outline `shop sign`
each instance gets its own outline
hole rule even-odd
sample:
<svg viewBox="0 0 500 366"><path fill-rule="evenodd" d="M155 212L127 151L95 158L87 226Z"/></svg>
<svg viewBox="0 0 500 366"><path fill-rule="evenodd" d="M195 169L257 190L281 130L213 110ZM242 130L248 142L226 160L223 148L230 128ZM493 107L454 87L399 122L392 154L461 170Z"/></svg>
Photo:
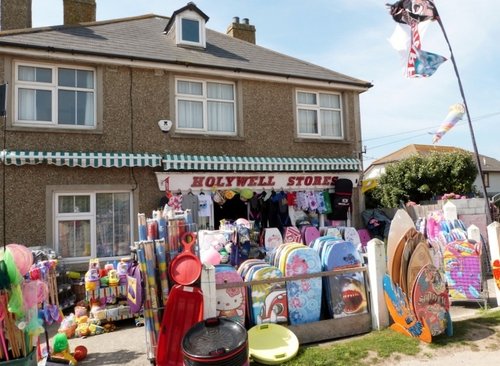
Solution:
<svg viewBox="0 0 500 366"><path fill-rule="evenodd" d="M353 173L287 173L283 174L279 173L220 173L216 172L180 173L174 173L156 172L159 189L162 191L169 190L173 191L178 189L182 190L189 189L195 190L230 189L240 189L244 188L267 189L301 190L314 189L325 189L333 187L337 179L343 178L350 179L356 187L358 182L359 174Z"/></svg>

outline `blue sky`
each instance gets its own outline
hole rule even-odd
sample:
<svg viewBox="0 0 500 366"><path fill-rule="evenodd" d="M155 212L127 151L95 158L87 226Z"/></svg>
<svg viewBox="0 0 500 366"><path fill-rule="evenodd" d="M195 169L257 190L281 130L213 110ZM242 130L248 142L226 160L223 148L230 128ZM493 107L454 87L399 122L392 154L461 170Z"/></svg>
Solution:
<svg viewBox="0 0 500 366"><path fill-rule="evenodd" d="M409 144L432 144L432 134L444 120L451 105L463 101L448 47L437 22L431 23L422 39L422 49L442 55L448 59L432 77L420 79L407 79L402 75L401 58L388 41L396 25L389 14L385 4L393 0L249 0L196 0L196 5L210 17L207 25L210 29L224 33L234 16L248 19L256 28L256 39L258 45L373 83L374 87L360 96L363 145L367 147L363 158L365 169L373 161ZM497 43L500 38L500 0L435 0L436 4L452 47L470 114L478 152L500 160L499 136L500 108L500 48ZM97 21L152 13L167 16L185 5L189 1L167 0L97 0ZM33 27L63 24L62 0L33 0ZM474 151L467 116L445 135L438 144L445 146L455 146Z"/></svg>

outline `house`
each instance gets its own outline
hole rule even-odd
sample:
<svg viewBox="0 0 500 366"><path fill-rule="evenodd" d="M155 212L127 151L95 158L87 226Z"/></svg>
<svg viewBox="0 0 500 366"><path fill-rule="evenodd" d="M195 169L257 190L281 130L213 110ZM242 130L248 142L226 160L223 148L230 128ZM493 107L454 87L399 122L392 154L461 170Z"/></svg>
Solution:
<svg viewBox="0 0 500 366"><path fill-rule="evenodd" d="M64 0L64 25L31 29L31 0L1 1L0 57L0 83L7 84L7 113L0 132L2 142L0 172L2 177L0 239L4 243L21 243L28 246L43 245L52 247L69 263L84 263L93 257L113 259L128 254L131 243L138 238L138 212L150 216L167 192L198 195L223 189L236 191L246 188L256 191L322 189L330 190L337 179L350 179L355 187L353 197L353 221L358 217L361 138L359 95L372 87L370 83L258 46L255 42L256 28L246 19L234 18L225 34L208 29L209 16L191 2L167 17L153 14L96 22L96 0ZM217 223L224 213L216 206L210 216L210 224Z"/></svg>
<svg viewBox="0 0 500 366"><path fill-rule="evenodd" d="M372 162L365 171L363 177L363 191L366 191L375 186L378 178L385 172L385 168L387 164L393 163L409 157L415 154L426 155L434 152L451 153L449 152L466 151L456 147L448 146L432 145L412 144L406 146ZM487 193L490 198L496 195L500 194L500 161L490 157L479 155L480 161ZM481 190L482 184L478 175L474 183L477 189Z"/></svg>

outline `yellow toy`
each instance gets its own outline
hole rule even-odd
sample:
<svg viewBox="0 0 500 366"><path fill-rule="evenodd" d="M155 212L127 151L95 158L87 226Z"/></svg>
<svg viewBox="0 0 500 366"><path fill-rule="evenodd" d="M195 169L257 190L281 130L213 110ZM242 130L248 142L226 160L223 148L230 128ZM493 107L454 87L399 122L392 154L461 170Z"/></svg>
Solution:
<svg viewBox="0 0 500 366"><path fill-rule="evenodd" d="M53 351L51 357L63 359L69 361L70 365L77 366L77 361L71 354L69 349L69 345L67 337L65 333L59 333L54 336Z"/></svg>
<svg viewBox="0 0 500 366"><path fill-rule="evenodd" d="M82 323L84 322L80 323L79 323L77 327L75 332L77 336L81 337L85 337L91 335L91 332L89 327L89 323L86 322Z"/></svg>
<svg viewBox="0 0 500 366"><path fill-rule="evenodd" d="M108 282L110 287L113 287L118 286L119 282L119 278L117 270L113 269L112 269L108 271Z"/></svg>
<svg viewBox="0 0 500 366"><path fill-rule="evenodd" d="M89 262L89 268L85 275L85 287L86 291L94 291L100 288L100 276L99 272L100 268L99 260L95 258L91 258Z"/></svg>

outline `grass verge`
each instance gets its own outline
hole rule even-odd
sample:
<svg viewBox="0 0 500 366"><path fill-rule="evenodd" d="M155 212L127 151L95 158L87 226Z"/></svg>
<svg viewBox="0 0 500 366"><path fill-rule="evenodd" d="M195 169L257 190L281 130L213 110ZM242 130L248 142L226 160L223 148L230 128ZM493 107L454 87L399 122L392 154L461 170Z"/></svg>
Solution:
<svg viewBox="0 0 500 366"><path fill-rule="evenodd" d="M500 310L487 311L475 318L453 322L453 336L449 337L444 334L434 337L433 342L424 349L424 344L417 339L405 336L388 329L380 331L375 331L352 340L344 340L328 345L314 345L301 347L295 358L281 365L290 366L338 366L353 365L366 366L381 365L390 357L398 358L398 355L414 356L420 354L431 358L433 351L445 348L468 347L472 350L478 348L476 341L491 337L494 341L487 347L492 350L500 348L499 344L500 336ZM251 366L258 366L258 362L252 362Z"/></svg>

